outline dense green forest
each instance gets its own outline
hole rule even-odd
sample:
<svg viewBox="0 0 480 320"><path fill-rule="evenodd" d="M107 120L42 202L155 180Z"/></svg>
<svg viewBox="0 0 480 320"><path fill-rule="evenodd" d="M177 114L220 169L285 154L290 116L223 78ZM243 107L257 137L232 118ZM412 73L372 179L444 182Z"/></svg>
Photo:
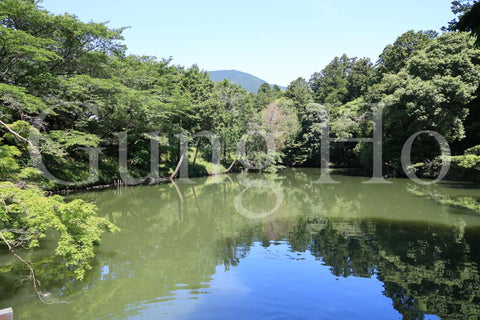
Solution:
<svg viewBox="0 0 480 320"><path fill-rule="evenodd" d="M216 169L210 160L215 152L220 155L220 171L237 170L253 167L272 172L284 166L320 166L321 132L324 124L324 104L330 107L330 136L335 139L372 137L373 122L370 116L373 104L385 105L383 113L383 173L387 176L402 176L400 153L404 142L417 131L432 130L442 135L450 144L452 152L449 178L454 179L479 180L480 152L480 52L472 35L479 32L475 20L476 1L454 1L452 9L461 19L450 22L441 35L434 31L407 31L386 47L377 61L344 55L334 58L323 70L313 73L310 79L299 78L291 82L286 90L264 83L255 95L226 80L215 84L199 66L184 67L172 64L171 59L127 55L121 29L111 29L101 23L83 23L73 15L54 15L41 8L41 2L30 0L0 0L0 65L0 237L12 252L19 246L34 248L50 228L59 232L57 254L80 280L84 275L103 230L118 230L106 220L96 217L96 207L79 200L67 203L60 195L48 196L46 192L81 186L107 185L119 180L148 181L175 176L183 159L188 159L190 176L209 175ZM372 144L367 142L331 143L331 167L356 168L369 175L372 167ZM427 134L415 139L412 154L413 170L421 177L435 177L443 162L437 142ZM219 150L214 149L207 138L197 134L205 129L219 136ZM127 172L119 170L121 141L128 149ZM159 164L152 169L150 152L158 141ZM237 146L242 140L246 146L245 156L237 160ZM273 138L275 148L266 152L265 134ZM38 169L49 170L50 178ZM190 147L182 152L186 140ZM98 158L98 167L91 161Z"/></svg>

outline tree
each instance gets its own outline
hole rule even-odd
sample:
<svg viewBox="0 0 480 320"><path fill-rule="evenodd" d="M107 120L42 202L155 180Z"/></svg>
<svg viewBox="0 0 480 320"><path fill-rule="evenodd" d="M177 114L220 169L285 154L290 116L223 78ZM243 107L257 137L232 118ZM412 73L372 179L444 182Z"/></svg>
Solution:
<svg viewBox="0 0 480 320"><path fill-rule="evenodd" d="M7 127L7 132L0 141L0 151L1 158L0 165L0 176L3 181L0 182L0 241L7 246L10 252L29 267L36 291L38 292L35 273L30 263L22 259L15 251L18 247L33 248L40 246L39 240L45 237L47 232L54 230L60 234L57 242L56 255L62 259L63 263L73 271L76 278L81 280L90 266L90 260L94 255L94 245L99 243L101 233L105 230L115 231L119 229L104 219L96 216L96 207L81 200L76 200L66 203L61 196L55 196L47 197L36 185L26 184L30 182L41 181L40 172L32 167L24 167L20 162L21 150L27 141L29 149L34 147L30 141L15 130L20 127L22 134L31 132L32 128L26 123L17 122ZM2 143L13 139L17 141L10 144ZM6 125L2 122L4 130Z"/></svg>
<svg viewBox="0 0 480 320"><path fill-rule="evenodd" d="M480 2L475 2L468 8L467 12L465 8L465 13L461 17L457 25L456 24L456 29L462 31L471 32L477 38L475 43L477 47L480 47Z"/></svg>
<svg viewBox="0 0 480 320"><path fill-rule="evenodd" d="M300 77L290 83L285 92L285 97L292 100L294 104L295 108L300 115L303 113L307 104L313 102L313 93L305 79Z"/></svg>
<svg viewBox="0 0 480 320"><path fill-rule="evenodd" d="M452 31L459 30L458 27L459 20L468 12L472 9L473 5L479 1L476 0L454 0L451 5L451 9L452 13L456 15L457 17L449 22L447 27L442 27L442 31Z"/></svg>
<svg viewBox="0 0 480 320"><path fill-rule="evenodd" d="M278 100L270 103L262 112L262 117L266 132L273 138L277 150L281 151L292 144L298 133L300 126L295 106L292 101L282 98Z"/></svg>
<svg viewBox="0 0 480 320"><path fill-rule="evenodd" d="M319 73L314 73L310 79L309 84L314 93L314 100L318 103L322 103L339 104L354 100L362 95L372 83L373 66L368 58L356 59L358 58L349 58L345 54L340 57L336 57Z"/></svg>
<svg viewBox="0 0 480 320"><path fill-rule="evenodd" d="M266 82L261 85L260 86L257 91L257 94L269 94L272 90L271 86L267 83Z"/></svg>
<svg viewBox="0 0 480 320"><path fill-rule="evenodd" d="M267 83L263 83L258 89L257 94L255 97L255 107L257 111L261 111L264 108L272 101L278 98L283 94L282 91L274 90L272 90L272 87Z"/></svg>
<svg viewBox="0 0 480 320"><path fill-rule="evenodd" d="M306 106L304 115L303 115L301 124L302 130L302 148L306 148L307 152L307 157L310 162L315 165L319 165L320 161L321 142L323 130L324 126L329 125L326 123L327 117L327 109L320 104L315 103L311 103Z"/></svg>
<svg viewBox="0 0 480 320"><path fill-rule="evenodd" d="M314 100L318 103L328 103L335 104L344 102L348 93L347 87L348 83L347 77L348 71L351 67L351 60L345 54L340 57L336 57L320 72L315 72L311 77L309 81L310 86L314 94Z"/></svg>
<svg viewBox="0 0 480 320"><path fill-rule="evenodd" d="M223 157L225 160L227 152L236 152L236 145L242 136L247 130L249 122L254 121L253 96L240 86L233 83L227 80L223 80L216 84L214 90L214 97L211 101L212 105L208 110L209 113L205 115L207 119L211 119L212 130L222 138L222 149Z"/></svg>
<svg viewBox="0 0 480 320"><path fill-rule="evenodd" d="M398 74L386 74L383 78L381 83L374 86L366 96L366 101L374 103L380 102L388 105L383 112L384 138L383 142L384 160L399 169L400 150L407 139L413 134L423 130L432 130L438 132L450 143L462 139L465 133L463 123L468 113L467 105L473 100L480 82L480 66L477 62L479 51L473 48L473 43L466 33L446 33L431 42L428 46L414 54ZM431 160L438 155L439 146L429 135L422 135L416 139L412 153L412 162ZM358 148L364 150L367 155L372 153L366 149L366 144L359 144ZM371 161L366 158L364 164L368 166Z"/></svg>
<svg viewBox="0 0 480 320"><path fill-rule="evenodd" d="M436 38L437 33L433 31L420 31L416 32L411 30L397 38L393 45L386 46L377 63L378 67L377 72L380 76L386 73L398 73L406 64L410 57L414 55L418 51L423 49L430 44L432 40Z"/></svg>
<svg viewBox="0 0 480 320"><path fill-rule="evenodd" d="M352 64L347 76L348 83L346 88L347 88L348 93L345 100L348 101L352 101L362 96L374 82L373 75L374 77L374 69L372 64L369 58L364 58L360 59L352 59Z"/></svg>
<svg viewBox="0 0 480 320"><path fill-rule="evenodd" d="M112 55L123 55L126 47L119 42L122 38L121 33L123 29L113 30L100 23L82 23L75 17L67 14L55 16L40 8L32 1L6 0L0 2L0 21L2 28L0 39L3 45L0 54L0 68L2 82L10 84L22 85L28 87L30 93L45 94L55 89L56 80L55 76L70 76L80 73L86 73L93 76L100 76L103 71L103 66Z"/></svg>

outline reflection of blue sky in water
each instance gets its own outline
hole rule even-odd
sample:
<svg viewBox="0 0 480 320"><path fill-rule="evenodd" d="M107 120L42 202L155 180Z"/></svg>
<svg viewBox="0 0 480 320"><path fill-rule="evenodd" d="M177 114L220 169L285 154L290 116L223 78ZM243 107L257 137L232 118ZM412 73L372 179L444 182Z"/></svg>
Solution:
<svg viewBox="0 0 480 320"><path fill-rule="evenodd" d="M105 280L107 279L109 274L110 274L110 273L109 269L110 271L109 265L105 265L101 267L101 280Z"/></svg>
<svg viewBox="0 0 480 320"><path fill-rule="evenodd" d="M401 314L393 308L391 300L380 293L384 290L383 283L374 278L362 278L358 277L338 278L330 273L330 267L326 266L308 251L301 253L292 251L286 242L274 242L271 246L265 248L259 243L254 244L246 257L240 260L240 264L225 272L224 266L218 266L208 289L195 292L188 290L176 290L173 300L142 304L143 309L134 319L153 319L163 313L166 318L185 319L348 319L401 319ZM439 319L438 317L426 315L425 319Z"/></svg>
<svg viewBox="0 0 480 320"><path fill-rule="evenodd" d="M31 286L0 277L0 302L16 310L16 319L94 319L221 318L308 318L347 319L394 318L431 319L425 313L451 318L455 315L474 315L479 314L480 216L463 209L440 205L434 198L416 195L415 190L431 195L464 196L477 197L479 189L474 186L459 188L452 183L420 189L407 180L397 179L392 185L367 185L362 183L366 178L335 176L341 183L337 185L317 185L310 182L319 178L319 169L284 170L274 181L282 187L284 200L278 211L264 219L248 219L234 209L234 199L244 188L235 174L223 184L213 184L211 179L194 179L195 185L179 184L177 190L170 184L85 193L75 195L98 205L100 214L120 226L121 232L114 234L105 234L94 261L93 269L82 282L64 280L54 281L58 275L55 269L43 268L47 273L41 275L43 290L55 298L72 302L67 304L43 305L32 292ZM252 212L268 211L276 205L277 197L268 189L251 188L242 194L242 203ZM0 254L0 265L12 257ZM49 247L43 246L36 253L39 257ZM264 177L253 173L248 179ZM183 202L179 199L178 190L182 193Z"/></svg>

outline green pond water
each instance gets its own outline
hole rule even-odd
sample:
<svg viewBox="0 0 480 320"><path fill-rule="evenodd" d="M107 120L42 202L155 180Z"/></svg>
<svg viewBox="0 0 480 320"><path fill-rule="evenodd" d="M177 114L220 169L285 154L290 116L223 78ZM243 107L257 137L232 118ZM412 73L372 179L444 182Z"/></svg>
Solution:
<svg viewBox="0 0 480 320"><path fill-rule="evenodd" d="M391 180L391 184L364 184L367 178L332 175L340 184L317 184L319 169L288 169L273 175L239 174L193 179L189 183L165 184L80 193L73 196L97 204L100 213L121 228L121 232L104 235L86 278L81 282L62 277L62 268L50 263L41 263L53 249L54 241L46 239L42 244L44 249L26 256L40 267L38 273L46 301L62 301L54 304L43 304L33 291L31 282L20 280L26 273L4 250L0 254L0 267L12 269L7 273L0 273L0 308L13 307L16 319L319 319L478 319L480 314L480 214L440 203L446 197L479 200L480 190L476 185L446 182L431 186L419 186L406 179Z"/></svg>

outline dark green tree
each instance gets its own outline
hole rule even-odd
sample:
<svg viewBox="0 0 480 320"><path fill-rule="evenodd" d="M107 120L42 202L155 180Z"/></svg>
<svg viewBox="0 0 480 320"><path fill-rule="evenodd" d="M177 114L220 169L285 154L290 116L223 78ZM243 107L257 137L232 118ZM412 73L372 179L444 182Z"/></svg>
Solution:
<svg viewBox="0 0 480 320"><path fill-rule="evenodd" d="M386 73L398 73L406 64L410 57L414 55L418 51L424 49L437 35L437 33L433 31L420 31L416 32L411 30L397 38L393 45L388 45L380 56L377 65L377 72L380 76Z"/></svg>
<svg viewBox="0 0 480 320"><path fill-rule="evenodd" d="M456 24L456 29L463 31L470 32L477 38L475 43L477 47L480 47L480 2L474 2L469 9L464 11L466 12L461 17L457 25Z"/></svg>
<svg viewBox="0 0 480 320"><path fill-rule="evenodd" d="M285 97L292 100L294 104L295 108L301 117L307 105L307 104L313 102L313 93L305 79L300 77L293 81L292 81L285 92Z"/></svg>

